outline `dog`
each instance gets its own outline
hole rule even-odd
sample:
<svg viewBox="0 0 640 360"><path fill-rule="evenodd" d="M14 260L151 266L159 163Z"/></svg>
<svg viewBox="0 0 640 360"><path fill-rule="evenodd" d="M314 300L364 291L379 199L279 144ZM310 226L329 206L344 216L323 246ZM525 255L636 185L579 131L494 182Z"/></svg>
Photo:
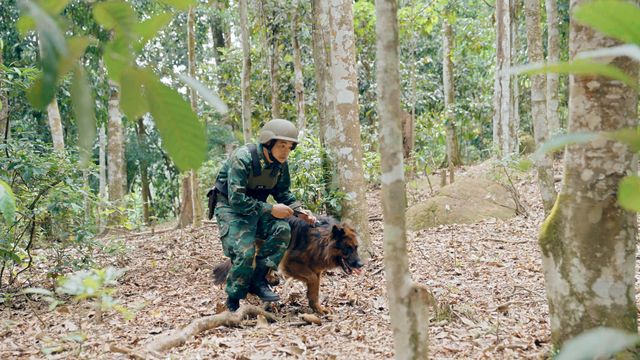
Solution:
<svg viewBox="0 0 640 360"><path fill-rule="evenodd" d="M341 268L345 274L360 273L363 264L358 254L358 235L353 227L343 222L339 222L334 218L321 216L315 225L311 225L296 217L287 218L291 228L291 240L288 248L284 255L279 267L280 273L306 283L309 305L316 313L327 314L329 310L320 305L319 296L319 290L321 278L324 271L337 268ZM216 266L213 271L214 284L219 285L224 283L232 265L230 259Z"/></svg>

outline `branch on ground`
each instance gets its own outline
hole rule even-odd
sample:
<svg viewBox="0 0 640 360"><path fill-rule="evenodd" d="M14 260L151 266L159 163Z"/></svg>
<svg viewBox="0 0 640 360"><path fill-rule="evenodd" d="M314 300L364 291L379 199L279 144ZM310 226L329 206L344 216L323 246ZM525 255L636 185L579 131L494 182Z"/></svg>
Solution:
<svg viewBox="0 0 640 360"><path fill-rule="evenodd" d="M259 307L251 305L243 305L235 312L230 312L226 311L222 313L197 319L193 321L188 325L180 330L168 335L163 336L150 343L147 347L147 351L160 352L185 344L188 340L204 331L212 329L221 326L229 326L227 327L238 326L246 317L255 317L262 315L271 322L277 321L276 317L272 314L267 312Z"/></svg>

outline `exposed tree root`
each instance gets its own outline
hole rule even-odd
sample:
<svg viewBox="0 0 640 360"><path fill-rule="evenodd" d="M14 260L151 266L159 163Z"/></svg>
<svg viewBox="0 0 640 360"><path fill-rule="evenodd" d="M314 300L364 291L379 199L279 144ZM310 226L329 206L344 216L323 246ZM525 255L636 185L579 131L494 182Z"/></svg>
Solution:
<svg viewBox="0 0 640 360"><path fill-rule="evenodd" d="M215 328L219 326L237 326L247 317L255 317L262 315L271 322L277 321L276 317L272 314L267 312L259 307L251 305L243 305L235 312L230 312L226 311L222 313L197 319L193 321L185 327L171 334L162 336L151 343L147 346L147 350L151 352L160 352L165 351L171 348L183 345L191 338L204 331Z"/></svg>

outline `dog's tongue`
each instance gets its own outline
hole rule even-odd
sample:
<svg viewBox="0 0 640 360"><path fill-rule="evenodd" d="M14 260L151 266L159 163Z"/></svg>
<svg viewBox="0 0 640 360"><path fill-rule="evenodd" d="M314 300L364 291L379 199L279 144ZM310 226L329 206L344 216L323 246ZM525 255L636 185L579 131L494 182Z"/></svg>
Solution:
<svg viewBox="0 0 640 360"><path fill-rule="evenodd" d="M356 268L352 269L355 274L357 275L361 275L362 273L362 269L360 268Z"/></svg>

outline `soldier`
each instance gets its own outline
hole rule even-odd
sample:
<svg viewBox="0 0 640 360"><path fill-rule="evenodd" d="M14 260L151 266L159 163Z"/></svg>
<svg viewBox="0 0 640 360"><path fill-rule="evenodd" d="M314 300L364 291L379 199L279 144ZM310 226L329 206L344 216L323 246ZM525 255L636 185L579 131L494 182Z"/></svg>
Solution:
<svg viewBox="0 0 640 360"><path fill-rule="evenodd" d="M285 219L295 214L312 225L317 219L307 210L303 210L301 205L290 191L290 177L287 160L290 153L298 144L298 130L291 122L281 119L274 119L264 124L259 133L259 144L249 144L236 149L225 162L217 175L215 187L209 193L210 218L213 209L217 220L224 253L231 259L232 264L226 285L227 300L226 305L231 312L238 309L240 300L246 297L247 292L254 294L264 301L279 301L279 296L269 288L266 278L269 269L277 270L279 263L288 247L291 236L290 226ZM276 200L275 206L265 201L270 194ZM256 247L256 237L264 240L260 247Z"/></svg>

